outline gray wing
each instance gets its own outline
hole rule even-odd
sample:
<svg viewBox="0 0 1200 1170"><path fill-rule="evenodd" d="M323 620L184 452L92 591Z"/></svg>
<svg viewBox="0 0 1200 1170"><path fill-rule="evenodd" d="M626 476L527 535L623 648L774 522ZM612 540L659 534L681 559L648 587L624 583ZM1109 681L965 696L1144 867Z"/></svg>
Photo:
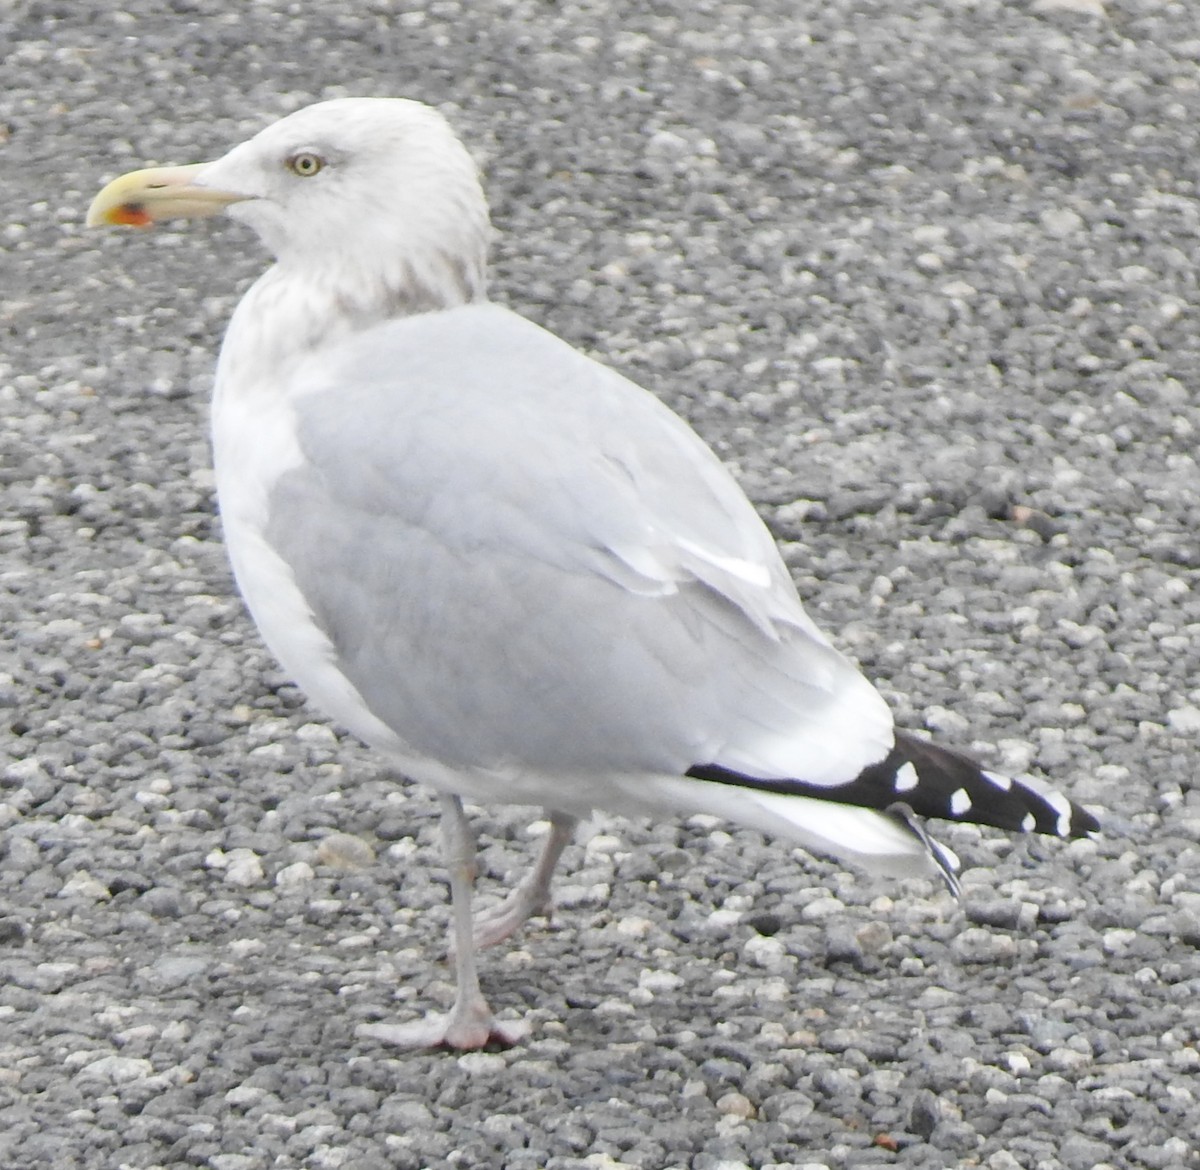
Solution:
<svg viewBox="0 0 1200 1170"><path fill-rule="evenodd" d="M414 748L452 767L515 767L548 772L681 772L701 762L836 785L887 753L891 720L875 691L830 646L802 610L773 542L740 489L701 439L651 395L521 318L495 306L474 306L397 321L357 336L311 369L293 397L303 464L285 473L272 488L266 537L290 566L342 669L375 714Z"/></svg>

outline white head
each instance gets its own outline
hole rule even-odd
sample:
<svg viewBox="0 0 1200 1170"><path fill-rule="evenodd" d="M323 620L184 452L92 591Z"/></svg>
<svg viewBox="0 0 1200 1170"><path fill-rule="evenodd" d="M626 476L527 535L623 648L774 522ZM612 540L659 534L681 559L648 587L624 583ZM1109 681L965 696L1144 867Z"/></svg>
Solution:
<svg viewBox="0 0 1200 1170"><path fill-rule="evenodd" d="M486 203L472 159L440 113L421 103L398 99L349 98L318 103L285 117L211 163L134 172L110 183L93 201L87 222L149 225L163 218L208 216L222 210L253 228L288 274L336 288L374 289L393 301L392 312L441 308L483 298L489 229Z"/></svg>

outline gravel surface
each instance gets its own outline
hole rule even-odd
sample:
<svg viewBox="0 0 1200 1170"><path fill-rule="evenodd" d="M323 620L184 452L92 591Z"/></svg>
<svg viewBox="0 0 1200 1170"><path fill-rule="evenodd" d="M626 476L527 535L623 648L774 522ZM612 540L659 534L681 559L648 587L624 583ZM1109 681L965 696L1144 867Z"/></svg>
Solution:
<svg viewBox="0 0 1200 1170"><path fill-rule="evenodd" d="M103 3L8 0L0 9L0 299L3 471L0 699L0 1166L46 1168L661 1170L985 1166L988 1170L1195 1166L1200 1118L1200 791L1193 787L1200 706L1197 290L1200 28L1192 0L754 0L547 0ZM925 727L1005 768L1040 770L1109 816L1102 839L1066 844L956 828L942 834L966 862L961 904L922 881L892 887L706 818L654 825L599 818L567 853L556 918L486 956L483 983L496 1008L533 1013L532 1041L507 1053L400 1055L356 1031L451 999L434 805L310 710L260 645L231 588L214 514L205 432L212 359L229 311L264 259L236 224L142 234L84 232L81 215L102 180L138 164L209 158L291 108L339 94L404 94L444 106L484 164L498 228L495 295L658 391L728 457L782 542L811 611L880 684L906 726ZM494 896L534 854L529 810L480 810L484 896Z"/></svg>

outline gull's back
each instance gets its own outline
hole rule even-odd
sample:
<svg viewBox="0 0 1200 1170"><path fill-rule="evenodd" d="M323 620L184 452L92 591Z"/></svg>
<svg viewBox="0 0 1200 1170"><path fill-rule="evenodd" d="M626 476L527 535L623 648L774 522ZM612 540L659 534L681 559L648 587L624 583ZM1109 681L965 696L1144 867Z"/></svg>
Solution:
<svg viewBox="0 0 1200 1170"><path fill-rule="evenodd" d="M544 775L682 773L695 764L717 762L779 776L845 776L886 752L891 723L881 701L806 618L770 535L727 471L689 427L645 391L506 309L476 305L389 322L328 350L298 377L288 393L301 460L271 485L265 539L288 565L342 672L374 715L417 753L454 769L509 769ZM276 644L284 664L297 657Z"/></svg>

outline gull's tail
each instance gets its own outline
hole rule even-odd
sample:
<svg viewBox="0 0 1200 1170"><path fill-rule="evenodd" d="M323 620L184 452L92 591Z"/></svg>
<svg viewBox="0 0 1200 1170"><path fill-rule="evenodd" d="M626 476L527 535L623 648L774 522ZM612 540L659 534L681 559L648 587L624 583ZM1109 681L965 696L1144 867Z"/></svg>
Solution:
<svg viewBox="0 0 1200 1170"><path fill-rule="evenodd" d="M802 780L755 777L714 764L697 765L688 770L689 777L754 793L756 805L769 806L772 816L793 827L798 838L820 837L811 843L837 855L853 857L870 867L877 852L881 872L899 872L885 849L866 848L856 832L845 835L821 824L820 806L848 806L881 814L904 829L910 847L900 854L923 854L932 861L953 892L957 893L955 855L929 837L917 819L926 817L992 826L1012 831L1041 833L1066 838L1086 836L1100 829L1096 818L1061 794L1026 778L1020 780L982 769L971 757L897 731L892 749L883 760L865 768L853 779L843 784L816 784ZM757 824L762 818L740 818Z"/></svg>

